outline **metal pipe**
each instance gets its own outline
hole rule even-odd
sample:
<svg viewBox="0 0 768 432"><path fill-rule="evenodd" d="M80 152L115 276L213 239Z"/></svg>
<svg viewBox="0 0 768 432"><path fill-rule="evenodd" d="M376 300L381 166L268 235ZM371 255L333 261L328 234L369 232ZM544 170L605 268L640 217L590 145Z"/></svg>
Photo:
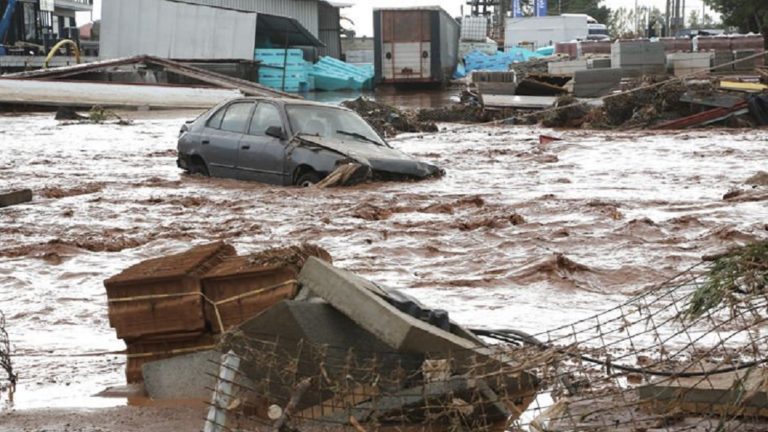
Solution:
<svg viewBox="0 0 768 432"><path fill-rule="evenodd" d="M81 58L79 46L73 41L68 39L60 41L52 47L43 64L43 68L47 69L50 61L55 55L58 50L63 46L68 44L72 46L74 50L77 64L81 64Z"/></svg>

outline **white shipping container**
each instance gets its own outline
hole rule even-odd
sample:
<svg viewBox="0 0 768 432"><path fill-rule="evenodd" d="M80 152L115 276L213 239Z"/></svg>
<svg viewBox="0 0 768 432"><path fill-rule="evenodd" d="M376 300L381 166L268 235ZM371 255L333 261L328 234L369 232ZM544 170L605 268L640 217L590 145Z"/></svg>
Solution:
<svg viewBox="0 0 768 432"><path fill-rule="evenodd" d="M505 48L511 48L521 46L528 48L536 49L552 45L559 42L564 42L587 39L588 35L587 15L570 16L525 17L517 18L507 18L505 25Z"/></svg>

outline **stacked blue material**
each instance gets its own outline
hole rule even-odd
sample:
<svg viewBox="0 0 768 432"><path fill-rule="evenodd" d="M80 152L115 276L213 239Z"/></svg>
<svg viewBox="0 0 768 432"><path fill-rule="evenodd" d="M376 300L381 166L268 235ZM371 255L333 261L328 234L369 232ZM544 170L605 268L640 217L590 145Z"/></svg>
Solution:
<svg viewBox="0 0 768 432"><path fill-rule="evenodd" d="M311 82L309 74L312 65L304 60L302 50L298 49L255 49L255 60L260 61L259 74L259 83L272 88L289 92L301 92L311 90Z"/></svg>
<svg viewBox="0 0 768 432"><path fill-rule="evenodd" d="M551 46L542 47L536 50L536 53L543 56L552 56L554 53L555 48L553 45Z"/></svg>
<svg viewBox="0 0 768 432"><path fill-rule="evenodd" d="M508 71L511 64L528 61L532 58L538 58L543 56L527 49L517 48L513 48L503 52L498 52L494 55L488 55L479 51L473 51L467 54L464 58L464 65L465 75L475 70L494 71Z"/></svg>
<svg viewBox="0 0 768 432"><path fill-rule="evenodd" d="M374 72L372 66L362 67L346 63L331 57L322 57L311 69L309 75L314 78L314 84L316 89L326 91L353 90L372 90L374 86Z"/></svg>

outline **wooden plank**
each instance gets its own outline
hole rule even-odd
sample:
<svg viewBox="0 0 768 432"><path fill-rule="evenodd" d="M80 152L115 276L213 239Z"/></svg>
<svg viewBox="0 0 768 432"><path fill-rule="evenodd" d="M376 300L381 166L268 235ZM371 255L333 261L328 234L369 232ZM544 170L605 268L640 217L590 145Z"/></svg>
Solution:
<svg viewBox="0 0 768 432"><path fill-rule="evenodd" d="M28 189L22 189L24 190L19 190L7 192L0 191L0 208L20 204L31 201L33 197L32 191Z"/></svg>
<svg viewBox="0 0 768 432"><path fill-rule="evenodd" d="M752 83L733 81L721 81L720 86L723 89L739 91L750 92L761 92L768 89L768 85L761 84L757 83Z"/></svg>
<svg viewBox="0 0 768 432"><path fill-rule="evenodd" d="M553 106L557 98L553 96L528 96L506 95L490 95L482 94L482 102L484 106L498 108L526 108L543 109Z"/></svg>

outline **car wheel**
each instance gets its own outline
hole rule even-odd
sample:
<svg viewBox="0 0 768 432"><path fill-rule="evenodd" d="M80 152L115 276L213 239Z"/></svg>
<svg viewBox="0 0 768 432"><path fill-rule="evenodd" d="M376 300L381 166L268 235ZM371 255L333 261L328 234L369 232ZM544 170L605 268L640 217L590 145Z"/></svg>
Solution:
<svg viewBox="0 0 768 432"><path fill-rule="evenodd" d="M309 187L314 185L318 183L322 180L320 176L317 172L312 171L308 171L300 175L297 180L296 185L300 187Z"/></svg>
<svg viewBox="0 0 768 432"><path fill-rule="evenodd" d="M198 174L206 177L210 176L208 170L205 164L200 158L195 158L191 160L188 172L193 175Z"/></svg>

